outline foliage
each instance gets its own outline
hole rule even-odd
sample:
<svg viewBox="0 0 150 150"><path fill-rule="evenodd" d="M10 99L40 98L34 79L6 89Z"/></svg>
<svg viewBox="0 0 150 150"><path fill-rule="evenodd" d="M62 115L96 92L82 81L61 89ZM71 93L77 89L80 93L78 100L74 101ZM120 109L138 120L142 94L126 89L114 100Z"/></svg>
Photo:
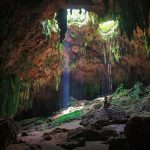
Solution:
<svg viewBox="0 0 150 150"><path fill-rule="evenodd" d="M76 34L73 32L71 32L70 35L71 38L77 38L78 37L77 34Z"/></svg>
<svg viewBox="0 0 150 150"><path fill-rule="evenodd" d="M119 61L121 57L119 46L119 43L115 42L117 43L114 42L111 46L111 51L113 55L115 61L119 62ZM114 43L115 43L115 44L114 45Z"/></svg>
<svg viewBox="0 0 150 150"><path fill-rule="evenodd" d="M150 46L148 44L148 40L145 36L144 45L145 43L145 47L147 54L147 56L150 57Z"/></svg>
<svg viewBox="0 0 150 150"><path fill-rule="evenodd" d="M53 82L53 86L56 91L58 91L60 82L60 74L59 76L58 72L54 71L53 74L53 79L54 77Z"/></svg>
<svg viewBox="0 0 150 150"><path fill-rule="evenodd" d="M108 38L112 38L118 35L118 32L116 30L118 27L118 21L116 20L117 21L111 20L110 21L106 21L106 22L99 23L99 27L98 30L102 37L102 38L107 40Z"/></svg>
<svg viewBox="0 0 150 150"><path fill-rule="evenodd" d="M41 79L35 80L32 84L32 89L34 93L35 93L39 92L42 87L44 87L45 83L46 84L44 79L40 78Z"/></svg>
<svg viewBox="0 0 150 150"><path fill-rule="evenodd" d="M72 70L76 69L76 63L71 63L70 66L71 71Z"/></svg>
<svg viewBox="0 0 150 150"><path fill-rule="evenodd" d="M32 106L32 101L30 96L31 82L27 81L20 81L20 85L19 96L19 102L18 111L27 110L31 108Z"/></svg>
<svg viewBox="0 0 150 150"><path fill-rule="evenodd" d="M50 56L47 56L44 63L46 67L47 66L50 66L51 63Z"/></svg>
<svg viewBox="0 0 150 150"><path fill-rule="evenodd" d="M130 92L130 90L126 89L125 89L123 84L121 84L116 90L114 94L113 92L113 95L111 103L116 104L122 104L126 103L126 99L123 97L127 97L126 96L130 99L130 97L128 96Z"/></svg>
<svg viewBox="0 0 150 150"><path fill-rule="evenodd" d="M133 95L132 97L136 99L139 99L141 96L143 92L143 83L142 83L138 81L137 83L136 81L136 85L135 83L133 90L134 88Z"/></svg>
<svg viewBox="0 0 150 150"><path fill-rule="evenodd" d="M40 119L36 121L35 124L36 125L40 125L44 123L45 122L41 119Z"/></svg>
<svg viewBox="0 0 150 150"><path fill-rule="evenodd" d="M51 37L51 21L50 20L46 20L41 22L42 26L42 32L45 36L46 38Z"/></svg>
<svg viewBox="0 0 150 150"><path fill-rule="evenodd" d="M64 48L64 44L63 43L59 43L59 50L61 53Z"/></svg>
<svg viewBox="0 0 150 150"><path fill-rule="evenodd" d="M28 82L24 82L20 81L20 79L16 76L11 74L7 74L5 75L1 75L0 88L0 95L1 99L0 102L0 114L6 116L15 116L17 112L21 110L26 109L26 110L30 108L32 104L32 102L33 101L29 100L31 84Z"/></svg>
<svg viewBox="0 0 150 150"><path fill-rule="evenodd" d="M11 75L4 75L1 77L0 88L0 99L1 97L0 104L0 114L6 116L4 115L14 116L17 112L19 104L19 95L20 87L20 83L19 79L15 76Z"/></svg>
<svg viewBox="0 0 150 150"><path fill-rule="evenodd" d="M90 83L84 83L84 88L83 92L86 96L87 94L90 99L94 97L94 96L99 94L99 92L100 88L101 88L99 83L92 84Z"/></svg>
<svg viewBox="0 0 150 150"><path fill-rule="evenodd" d="M123 92L124 89L123 84L119 84L121 85L117 88L115 93L117 94L121 92Z"/></svg>
<svg viewBox="0 0 150 150"><path fill-rule="evenodd" d="M14 116L18 113L24 110L26 110L26 111L32 107L32 98L36 92L38 92L43 85L45 84L44 80L40 79L36 81L32 82L28 80L23 80L25 81L20 80L16 75L10 74L4 74L0 76L0 115L7 116Z"/></svg>
<svg viewBox="0 0 150 150"><path fill-rule="evenodd" d="M51 27L52 31L57 32L59 32L58 24L56 18L55 20L56 14L55 12L54 18L51 20Z"/></svg>
<svg viewBox="0 0 150 150"><path fill-rule="evenodd" d="M127 105L128 103L132 104L130 103L134 103L138 100L143 96L145 96L149 94L149 90L147 89L144 90L143 85L142 83L138 81L139 82L136 82L133 88L129 89L125 89L123 86L123 84L122 84L118 87L116 91L113 95L111 103L116 104Z"/></svg>
<svg viewBox="0 0 150 150"><path fill-rule="evenodd" d="M77 60L72 60L69 65L69 68L72 70L76 69L76 64L77 66L76 61Z"/></svg>
<svg viewBox="0 0 150 150"><path fill-rule="evenodd" d="M99 26L97 32L98 32L101 39L101 48L103 52L103 55L105 64L117 62L119 62L119 61L121 57L120 48L119 39L118 39L120 31L118 29L118 20L111 20L107 21L103 19L102 18L99 22Z"/></svg>
<svg viewBox="0 0 150 150"><path fill-rule="evenodd" d="M61 116L55 120L51 123L51 126L56 126L60 124L62 124L71 120L76 119L81 117L81 114L83 110L76 110L78 111L71 112L62 116Z"/></svg>

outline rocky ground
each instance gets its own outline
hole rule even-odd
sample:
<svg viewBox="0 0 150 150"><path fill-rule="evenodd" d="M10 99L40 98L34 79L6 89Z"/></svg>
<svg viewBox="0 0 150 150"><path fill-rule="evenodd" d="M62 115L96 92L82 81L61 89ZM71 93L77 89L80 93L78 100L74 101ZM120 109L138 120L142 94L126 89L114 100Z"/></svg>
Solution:
<svg viewBox="0 0 150 150"><path fill-rule="evenodd" d="M121 88L112 95L104 98L98 98L92 101L73 101L71 106L67 109L63 109L58 112L56 112L54 116L46 118L34 118L21 121L16 123L19 129L17 137L17 131L15 123L11 120L0 121L0 132L7 134L2 134L1 139L7 139L0 143L2 150L6 147L8 148L5 150L41 150L39 149L48 150L64 150L62 149L71 150L113 150L142 150L140 149L147 150L150 145L150 107L150 98L149 93L150 87L147 87L135 92L135 87L129 90Z"/></svg>

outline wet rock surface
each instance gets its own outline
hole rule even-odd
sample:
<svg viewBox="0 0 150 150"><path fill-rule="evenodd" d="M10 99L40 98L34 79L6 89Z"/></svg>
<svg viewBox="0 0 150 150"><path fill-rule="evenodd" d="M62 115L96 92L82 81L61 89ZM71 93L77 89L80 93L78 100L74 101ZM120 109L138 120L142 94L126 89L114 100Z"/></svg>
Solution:
<svg viewBox="0 0 150 150"><path fill-rule="evenodd" d="M0 122L0 148L1 150L5 150L6 147L10 144L14 142L15 142L15 141L17 137L17 131L18 133L16 125L14 121L15 120L9 119L5 120L1 119Z"/></svg>
<svg viewBox="0 0 150 150"><path fill-rule="evenodd" d="M48 133L44 133L43 136L44 140L46 140L47 141L52 139L51 135Z"/></svg>
<svg viewBox="0 0 150 150"><path fill-rule="evenodd" d="M28 133L26 132L22 132L21 136L28 136Z"/></svg>
<svg viewBox="0 0 150 150"><path fill-rule="evenodd" d="M64 150L64 149L55 145L51 144L44 142L46 143L42 143L33 145L29 145L24 143L18 144L13 144L9 146L6 150Z"/></svg>
<svg viewBox="0 0 150 150"><path fill-rule="evenodd" d="M125 127L125 134L129 143L129 144L133 150L149 150L150 146L150 117L139 117L135 116L137 117L132 117L127 123Z"/></svg>
<svg viewBox="0 0 150 150"><path fill-rule="evenodd" d="M142 110L145 111L150 112L150 97L147 97L143 99L142 104Z"/></svg>
<svg viewBox="0 0 150 150"><path fill-rule="evenodd" d="M118 135L124 134L124 130L125 124L111 124L113 125L109 125L102 128L102 129L106 129L109 130L107 129L114 130L116 131Z"/></svg>
<svg viewBox="0 0 150 150"><path fill-rule="evenodd" d="M104 129L99 131L94 129L88 128L77 128L77 129L70 131L69 130L68 137L71 141L72 140L80 138L83 138L87 141L103 141L107 140L110 136L118 136L117 132L113 130L109 130L108 128L108 130L104 130Z"/></svg>
<svg viewBox="0 0 150 150"><path fill-rule="evenodd" d="M83 138L79 138L75 140L68 140L62 143L63 144L57 144L60 146L65 149L70 150L71 150L77 147L81 147L85 146L85 139Z"/></svg>
<svg viewBox="0 0 150 150"><path fill-rule="evenodd" d="M131 150L131 149L126 138L127 137L115 137L117 138L114 137L112 138L110 138L109 141L109 146L108 150Z"/></svg>
<svg viewBox="0 0 150 150"><path fill-rule="evenodd" d="M79 147L84 147L82 148L86 147L86 143L88 142L95 141L105 141L109 139L111 137L118 137L117 131L113 130L114 129L110 129L94 130L96 129L81 127L83 128L72 129L74 130L68 130L67 133L68 133L66 137L63 141L61 141L56 145L58 145L66 149L70 149L69 150Z"/></svg>

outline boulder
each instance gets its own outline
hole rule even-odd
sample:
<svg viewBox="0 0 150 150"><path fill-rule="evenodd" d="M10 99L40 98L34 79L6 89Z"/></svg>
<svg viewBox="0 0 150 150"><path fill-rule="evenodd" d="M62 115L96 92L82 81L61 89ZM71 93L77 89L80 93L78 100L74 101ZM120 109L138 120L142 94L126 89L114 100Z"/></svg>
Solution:
<svg viewBox="0 0 150 150"><path fill-rule="evenodd" d="M83 138L87 141L104 141L108 139L109 137L114 136L114 137L118 136L117 132L113 130L103 130L99 131L94 129L86 128L79 128L72 130L68 132L68 139L73 140L81 138Z"/></svg>
<svg viewBox="0 0 150 150"><path fill-rule="evenodd" d="M22 132L21 136L28 136L28 133L26 132Z"/></svg>
<svg viewBox="0 0 150 150"><path fill-rule="evenodd" d="M69 131L68 129L62 128L55 128L54 130L49 133L52 135L59 133L65 133Z"/></svg>
<svg viewBox="0 0 150 150"><path fill-rule="evenodd" d="M114 124L106 126L105 126L101 129L107 129L105 130L111 129L109 130L114 130L120 135L124 134L124 130L125 124Z"/></svg>
<svg viewBox="0 0 150 150"><path fill-rule="evenodd" d="M97 128L95 129L100 129L105 126L107 125L114 124L121 124L119 123L123 124L126 123L128 118L127 115L121 106L119 106L115 105L115 106L112 105L106 108L97 109L92 111L91 111L85 115L83 117L81 122L79 123L82 125L88 127Z"/></svg>
<svg viewBox="0 0 150 150"><path fill-rule="evenodd" d="M39 121L38 119L35 123L35 126L39 125L44 124L44 121L39 119Z"/></svg>
<svg viewBox="0 0 150 150"><path fill-rule="evenodd" d="M7 146L15 141L17 137L17 131L18 133L16 125L14 121L15 120L9 119L5 120L1 119L0 122L0 148L1 150L5 150Z"/></svg>
<svg viewBox="0 0 150 150"><path fill-rule="evenodd" d="M142 102L142 110L145 111L150 112L150 97L146 97L148 98L144 98Z"/></svg>
<svg viewBox="0 0 150 150"><path fill-rule="evenodd" d="M150 117L135 117L137 116L130 118L125 127L124 131L127 138L129 144L133 150L149 150L150 148Z"/></svg>
<svg viewBox="0 0 150 150"><path fill-rule="evenodd" d="M50 134L51 133L44 133L43 136L44 140L48 141L52 139L52 138Z"/></svg>
<svg viewBox="0 0 150 150"><path fill-rule="evenodd" d="M64 142L58 145L61 146L63 148L68 149L66 150L71 150L77 147L80 147L85 146L85 142L84 138L78 138L80 139L73 140L69 140Z"/></svg>
<svg viewBox="0 0 150 150"><path fill-rule="evenodd" d="M126 138L124 137L112 137L114 138L110 138L109 141L109 146L108 150L131 150L131 148L130 148Z"/></svg>

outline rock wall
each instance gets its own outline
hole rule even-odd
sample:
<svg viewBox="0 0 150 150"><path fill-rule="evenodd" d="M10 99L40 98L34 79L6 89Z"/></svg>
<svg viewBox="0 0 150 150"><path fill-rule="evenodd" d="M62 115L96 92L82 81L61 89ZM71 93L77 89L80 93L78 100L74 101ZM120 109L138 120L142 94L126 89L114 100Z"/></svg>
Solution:
<svg viewBox="0 0 150 150"><path fill-rule="evenodd" d="M2 36L0 38L0 70L4 75L6 72L16 74L21 81L26 80L36 82L42 79L44 87L49 85L50 92L58 94L62 87L60 81L62 73L62 60L64 55L63 51L60 51L59 38L59 32L51 31L51 38L47 38L43 35L42 30L41 22L47 19L53 19L55 13L59 8L73 7L78 7L80 5L67 3L63 0L53 1L48 1L44 2L40 0L36 1L34 0L30 3L24 0L20 2L7 0L0 3L0 14L2 14L0 20L0 32ZM78 30L74 27L71 28L77 38L72 36L72 42L70 56L71 60L70 64L71 66L70 79L72 82L70 86L71 87L70 92L72 96L80 99L87 98L91 99L102 94L108 93L108 77L107 71L108 67L105 63L104 50L109 43L105 42L102 45L96 31L97 27L88 25ZM121 83L125 83L126 87L131 87L138 80L146 84L150 84L150 62L145 49L145 44L143 32L138 28L134 35L133 40L129 41L126 35L117 39L120 45L120 50L121 56L118 62L113 61L111 65L111 81L113 86L112 91ZM102 3L102 1L87 1L86 5L86 9L91 10L101 15L105 12L104 5L96 5ZM38 100L47 99L52 100L51 96L44 94L42 99L39 95ZM55 86L56 92L52 91ZM85 7L84 2L81 6ZM93 90L90 94L91 88ZM41 93L48 93L46 91ZM42 91L43 86L40 90Z"/></svg>

